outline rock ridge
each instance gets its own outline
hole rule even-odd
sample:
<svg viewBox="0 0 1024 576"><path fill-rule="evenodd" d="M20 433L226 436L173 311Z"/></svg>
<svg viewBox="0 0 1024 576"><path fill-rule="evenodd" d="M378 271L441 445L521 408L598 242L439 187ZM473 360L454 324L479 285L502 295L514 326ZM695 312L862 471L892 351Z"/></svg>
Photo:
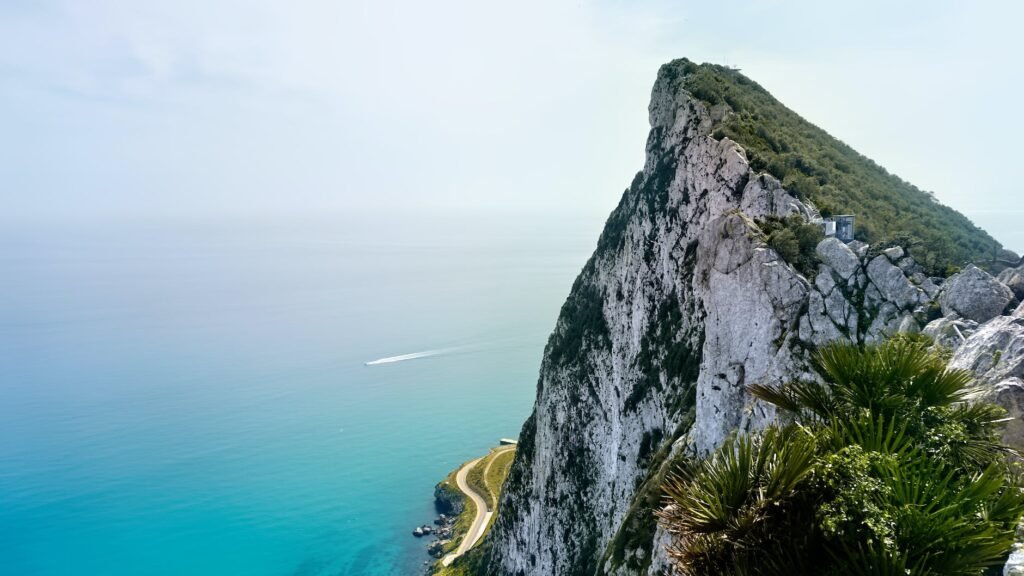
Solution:
<svg viewBox="0 0 1024 576"><path fill-rule="evenodd" d="M485 543L487 574L509 575L669 574L663 535L650 512L660 504L653 488L677 455L709 452L736 430L757 430L774 420L775 412L746 393L749 383L776 384L812 374L809 357L813 348L838 339L867 344L897 333L923 332L956 349L956 362L977 372L1004 405L1019 403L1024 375L1024 318L1009 316L1018 303L1012 288L979 269L969 268L947 280L932 278L899 246L877 251L861 243L846 244L829 237L814 250L819 262L813 278L803 275L771 247L760 223L771 217L817 217L815 207L797 199L772 176L752 169L743 148L728 138L715 138L715 121L728 111L707 106L687 90L685 61L663 66L652 91L645 163L610 216L595 251L575 283L544 351L534 408L521 433L517 454L502 496L497 520ZM1011 352L993 362L997 347Z"/></svg>

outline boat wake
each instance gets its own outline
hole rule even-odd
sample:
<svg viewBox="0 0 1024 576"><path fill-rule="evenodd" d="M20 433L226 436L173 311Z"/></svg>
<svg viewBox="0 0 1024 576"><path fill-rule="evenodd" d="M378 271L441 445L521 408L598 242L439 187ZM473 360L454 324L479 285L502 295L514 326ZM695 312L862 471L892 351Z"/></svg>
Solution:
<svg viewBox="0 0 1024 576"><path fill-rule="evenodd" d="M458 350L458 348L448 348L446 349L441 349L424 351L382 358L366 362L365 366L372 366L395 363L447 354Z"/></svg>

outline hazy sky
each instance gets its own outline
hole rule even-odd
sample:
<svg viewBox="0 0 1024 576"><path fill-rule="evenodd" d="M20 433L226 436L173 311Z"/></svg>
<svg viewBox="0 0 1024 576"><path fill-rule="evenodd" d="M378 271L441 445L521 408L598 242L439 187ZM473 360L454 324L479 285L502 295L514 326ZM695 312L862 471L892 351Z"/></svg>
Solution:
<svg viewBox="0 0 1024 576"><path fill-rule="evenodd" d="M659 64L680 56L738 66L792 108L883 165L969 215L1014 249L1024 250L1019 167L1024 123L1021 112L1024 2L785 2L469 1L69 0L3 0L0 4L0 195L3 219L89 218L442 209L555 210L601 216L610 210L642 163L650 88Z"/></svg>

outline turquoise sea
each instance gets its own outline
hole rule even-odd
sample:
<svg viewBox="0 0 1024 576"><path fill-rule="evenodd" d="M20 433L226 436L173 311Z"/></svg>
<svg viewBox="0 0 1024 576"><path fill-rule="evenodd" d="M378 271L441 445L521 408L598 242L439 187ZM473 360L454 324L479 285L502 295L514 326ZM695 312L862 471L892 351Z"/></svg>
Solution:
<svg viewBox="0 0 1024 576"><path fill-rule="evenodd" d="M21 576L225 576L409 575L421 573L425 542L414 539L409 530L433 517L432 485L460 463L482 453L500 437L515 436L531 408L543 346L573 280L593 248L602 219L485 215L399 216L375 214L338 217L4 225L0 235L0 573ZM419 353L424 357L366 366L372 360Z"/></svg>

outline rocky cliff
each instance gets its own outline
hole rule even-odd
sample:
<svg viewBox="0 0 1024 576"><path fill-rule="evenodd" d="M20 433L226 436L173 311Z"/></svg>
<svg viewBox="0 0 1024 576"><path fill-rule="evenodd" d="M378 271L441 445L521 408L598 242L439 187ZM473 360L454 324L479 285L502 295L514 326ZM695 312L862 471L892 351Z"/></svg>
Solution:
<svg viewBox="0 0 1024 576"><path fill-rule="evenodd" d="M799 271L768 244L767 224L786 216L809 220L818 216L813 204L788 192L775 177L752 168L747 151L715 128L737 111L696 98L689 83L696 66L684 60L663 66L653 89L645 164L610 217L595 252L576 281L545 350L534 411L521 431L519 450L502 497L497 523L473 561L489 574L518 575L664 574L667 570L661 534L651 513L658 505L658 484L675 457L684 452L707 453L735 430L754 430L775 418L772 409L751 399L745 387L753 383L780 383L809 373L809 355L815 346L838 338L868 343L899 331L918 332L943 316L966 364L998 371L984 352L974 353L957 321L982 335L981 323L1001 321L1016 326L1024 320L1001 315L1016 306L1016 295L981 269L944 282L932 277L899 245L877 250L860 242L821 241L811 255L814 266ZM988 289L983 311L963 302Z"/></svg>

